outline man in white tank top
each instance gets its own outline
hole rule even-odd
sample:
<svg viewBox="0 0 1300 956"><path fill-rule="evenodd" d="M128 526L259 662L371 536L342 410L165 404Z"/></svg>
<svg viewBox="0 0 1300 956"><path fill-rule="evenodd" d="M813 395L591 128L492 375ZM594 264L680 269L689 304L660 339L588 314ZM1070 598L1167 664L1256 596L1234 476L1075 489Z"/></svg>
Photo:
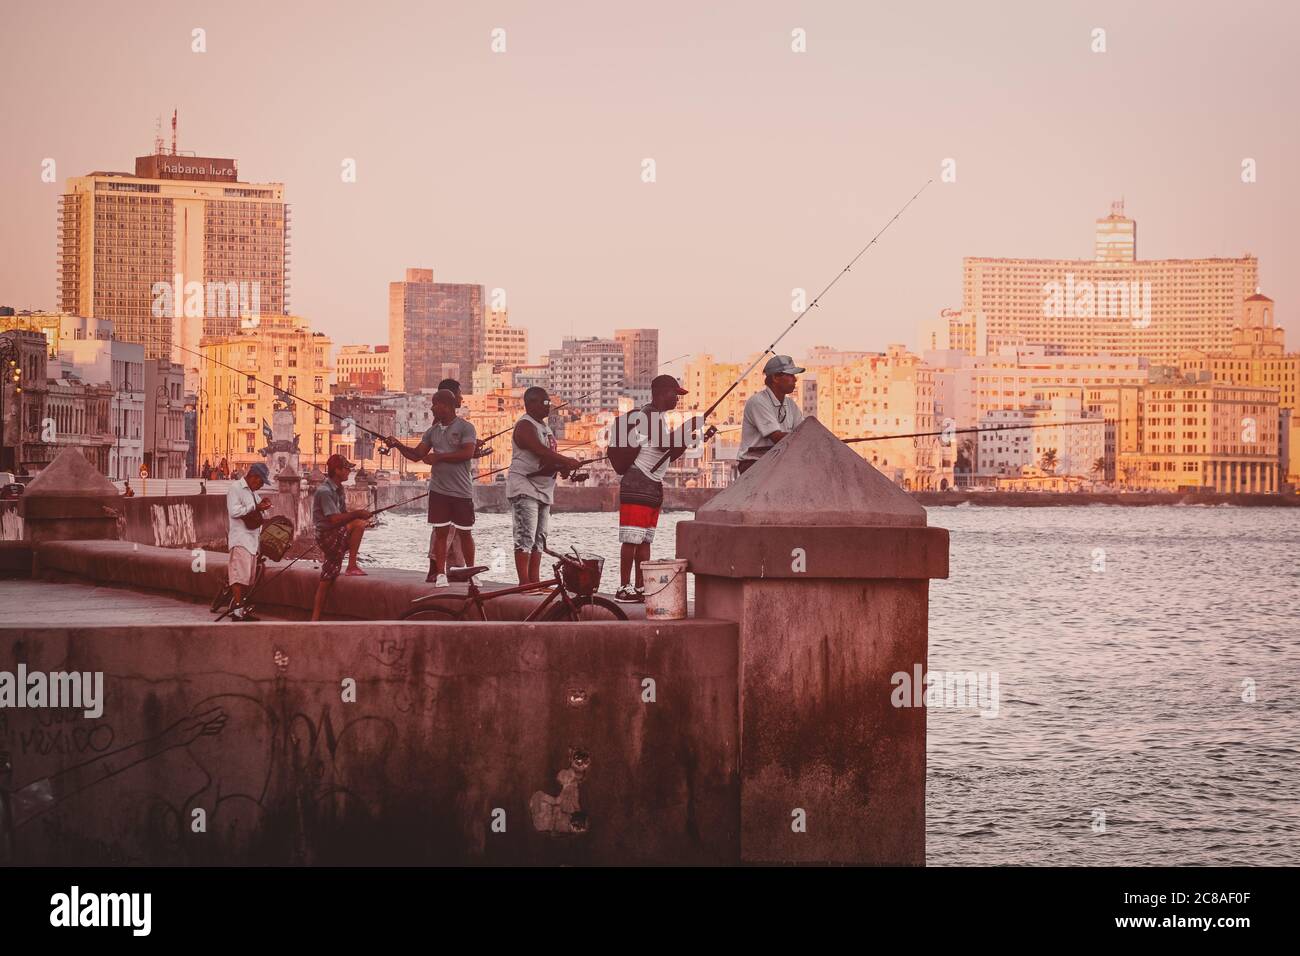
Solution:
<svg viewBox="0 0 1300 956"><path fill-rule="evenodd" d="M536 385L524 392L525 413L516 423L512 436L512 458L506 481L506 495L511 504L516 569L520 584L540 581L540 556L545 545L556 480L555 471L566 476L581 465L577 460L558 453L556 439L547 422L551 404L547 390ZM549 468L556 469L551 474L529 477L532 473Z"/></svg>

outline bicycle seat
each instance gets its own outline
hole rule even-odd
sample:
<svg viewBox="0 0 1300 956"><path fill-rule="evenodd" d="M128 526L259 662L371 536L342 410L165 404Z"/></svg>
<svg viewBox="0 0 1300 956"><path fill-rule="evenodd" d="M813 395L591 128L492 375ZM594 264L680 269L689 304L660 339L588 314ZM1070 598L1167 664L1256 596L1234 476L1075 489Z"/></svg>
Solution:
<svg viewBox="0 0 1300 956"><path fill-rule="evenodd" d="M452 568L448 569L447 576L449 583L466 583L476 574L489 570L488 566L473 566L475 567Z"/></svg>

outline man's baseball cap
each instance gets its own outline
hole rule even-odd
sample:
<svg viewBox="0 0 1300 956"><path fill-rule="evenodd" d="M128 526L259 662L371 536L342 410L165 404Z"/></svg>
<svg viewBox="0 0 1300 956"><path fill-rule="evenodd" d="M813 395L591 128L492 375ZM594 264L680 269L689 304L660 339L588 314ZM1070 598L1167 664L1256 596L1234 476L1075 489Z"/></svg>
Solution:
<svg viewBox="0 0 1300 956"><path fill-rule="evenodd" d="M688 394L687 390L681 387L679 381L673 376L668 374L664 374L655 377L651 382L650 387L651 392L654 393L661 390L674 389L677 395L683 395Z"/></svg>
<svg viewBox="0 0 1300 956"><path fill-rule="evenodd" d="M332 454L327 461L327 470L335 468L345 468L350 470L356 467L355 464L351 462L343 456L339 454Z"/></svg>
<svg viewBox="0 0 1300 956"><path fill-rule="evenodd" d="M764 365L764 376L783 374L797 375L804 373L806 369L796 366L791 356L787 355L775 355Z"/></svg>
<svg viewBox="0 0 1300 956"><path fill-rule="evenodd" d="M269 478L269 471L266 465L260 462L252 464L248 470L248 475L258 475L265 483Z"/></svg>

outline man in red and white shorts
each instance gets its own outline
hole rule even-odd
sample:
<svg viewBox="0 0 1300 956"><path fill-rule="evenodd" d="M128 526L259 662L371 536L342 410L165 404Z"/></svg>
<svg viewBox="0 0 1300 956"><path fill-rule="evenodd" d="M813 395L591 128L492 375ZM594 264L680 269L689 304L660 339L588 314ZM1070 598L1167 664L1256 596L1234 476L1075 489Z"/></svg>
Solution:
<svg viewBox="0 0 1300 956"><path fill-rule="evenodd" d="M641 563L651 559L651 548L663 500L662 478L670 463L688 450L683 437L685 428L671 435L664 414L678 406L679 396L687 394L672 375L659 375L651 383L651 403L628 416L626 444L640 446L636 458L621 479L619 520L620 560L620 586L615 596L616 600L626 603L643 602L645 598Z"/></svg>

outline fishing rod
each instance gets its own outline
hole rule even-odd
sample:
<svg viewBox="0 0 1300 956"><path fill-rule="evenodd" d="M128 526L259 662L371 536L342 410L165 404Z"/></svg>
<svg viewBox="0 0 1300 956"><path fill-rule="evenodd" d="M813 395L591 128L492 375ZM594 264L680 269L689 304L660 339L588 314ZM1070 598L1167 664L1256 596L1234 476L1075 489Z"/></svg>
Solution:
<svg viewBox="0 0 1300 956"><path fill-rule="evenodd" d="M709 426L705 433L710 437L715 434L723 434L740 430L741 426L730 428L718 429L713 426ZM578 459L581 468L607 459L611 456L607 453L590 459ZM571 451L599 441L598 437L577 445L572 446L567 450ZM546 475L549 469L540 469L532 473L525 476L531 478ZM574 481L583 479L570 479Z"/></svg>
<svg viewBox="0 0 1300 956"><path fill-rule="evenodd" d="M141 333L162 342L166 342L172 347L200 358L253 380L283 395L287 395L294 401L299 401L328 415L342 422L351 422L353 426L379 440L381 455L390 453L390 449L384 436L359 424L351 417L339 415L326 407L301 397L286 389L281 388L250 373L246 370L237 368L200 352L189 349L161 336Z"/></svg>
<svg viewBox="0 0 1300 956"><path fill-rule="evenodd" d="M251 599L262 587L270 584L300 560L308 556L318 548L319 544L314 541L311 545L291 560L273 576L269 579L260 578L251 586L241 602L237 605L233 604L225 609L213 622L219 622L241 608L252 609Z"/></svg>
<svg viewBox="0 0 1300 956"><path fill-rule="evenodd" d="M715 411L731 392L740 385L766 355L771 354L775 355L775 347L799 322L806 314L819 305L819 301L857 262L907 209L933 181L932 179L926 182L894 215L881 229L810 302L781 333L755 360L744 373L725 390L722 394L703 414L702 418L706 418ZM669 458L669 453L665 453L652 470L657 470Z"/></svg>
<svg viewBox="0 0 1300 956"><path fill-rule="evenodd" d="M977 426L958 429L879 436L869 436L840 439L845 444L950 435L1044 428L1057 428L1087 425L1096 425L1117 424L1135 420L1117 420L1095 419L1066 422L1050 422L1016 425Z"/></svg>

